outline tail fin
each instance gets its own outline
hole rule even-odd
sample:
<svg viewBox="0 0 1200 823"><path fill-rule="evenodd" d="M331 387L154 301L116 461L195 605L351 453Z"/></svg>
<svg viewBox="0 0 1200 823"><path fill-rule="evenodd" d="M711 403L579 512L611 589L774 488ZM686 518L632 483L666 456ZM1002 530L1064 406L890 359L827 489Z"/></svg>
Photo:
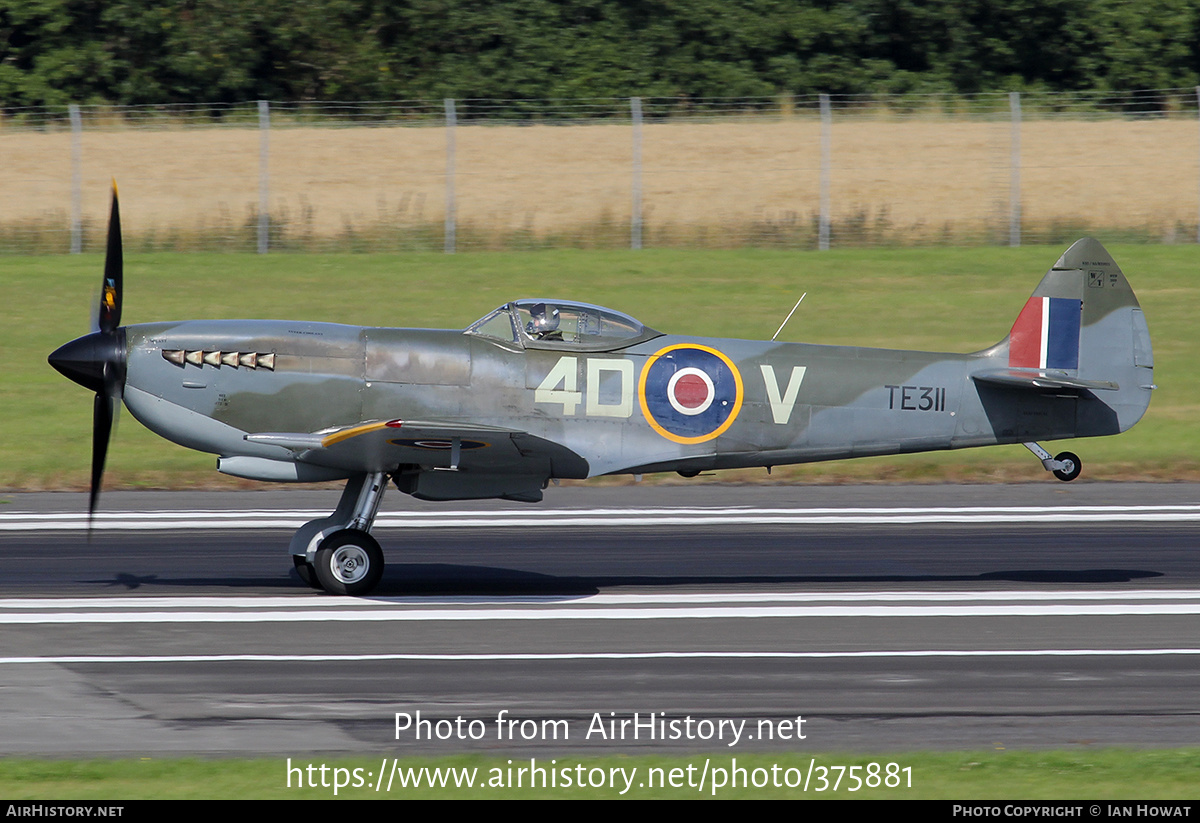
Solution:
<svg viewBox="0 0 1200 823"><path fill-rule="evenodd" d="M1080 370L1082 378L1096 369L1102 369L1133 356L1146 366L1153 366L1148 330L1138 302L1121 269L1097 240L1085 238L1076 242L1063 254L1037 287L1016 320L1009 335L1008 367L1060 370ZM1119 330L1126 345L1114 347L1104 332ZM1105 321L1113 313L1121 317L1117 323L1123 329L1111 329L1112 321Z"/></svg>
<svg viewBox="0 0 1200 823"><path fill-rule="evenodd" d="M1018 315L1008 337L989 352L998 367L973 375L975 381L1045 391L1079 392L1090 396L1115 412L1122 432L1140 419L1148 405L1153 382L1153 355L1147 323L1134 293L1118 265L1098 241L1086 237L1073 244L1050 269ZM1113 433L1084 431L1089 428L1081 418L1078 434Z"/></svg>

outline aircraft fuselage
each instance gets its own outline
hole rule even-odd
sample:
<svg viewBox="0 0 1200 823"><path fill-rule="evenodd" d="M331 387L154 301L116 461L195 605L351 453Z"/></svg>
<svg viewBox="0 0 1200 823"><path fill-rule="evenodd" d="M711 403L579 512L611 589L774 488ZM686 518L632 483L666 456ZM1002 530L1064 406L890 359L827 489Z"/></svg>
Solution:
<svg viewBox="0 0 1200 823"><path fill-rule="evenodd" d="M191 321L126 326L128 357L125 402L136 417L159 434L182 445L228 457L240 455L292 461L295 451L244 438L262 432L322 432L373 420L435 420L510 429L558 443L582 459L552 476L594 476L608 473L766 466L832 459L1117 433L1136 422L1140 409L1120 416L1089 393L1037 392L978 385L971 376L997 357L996 351L956 354L661 335L620 350L596 352L523 348L483 336L456 331L380 328L286 321ZM337 460L313 453L306 460L336 470Z"/></svg>

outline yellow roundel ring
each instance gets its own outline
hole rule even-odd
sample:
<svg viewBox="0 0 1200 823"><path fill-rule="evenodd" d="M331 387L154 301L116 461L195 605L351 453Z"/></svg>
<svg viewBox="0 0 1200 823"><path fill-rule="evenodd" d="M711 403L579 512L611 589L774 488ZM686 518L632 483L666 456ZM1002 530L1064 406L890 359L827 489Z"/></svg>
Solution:
<svg viewBox="0 0 1200 823"><path fill-rule="evenodd" d="M638 384L638 401L644 417L653 430L668 440L681 444L696 444L713 440L728 430L739 414L744 398L744 385L739 371L730 358L716 348L694 343L665 346L648 358L641 372Z"/></svg>

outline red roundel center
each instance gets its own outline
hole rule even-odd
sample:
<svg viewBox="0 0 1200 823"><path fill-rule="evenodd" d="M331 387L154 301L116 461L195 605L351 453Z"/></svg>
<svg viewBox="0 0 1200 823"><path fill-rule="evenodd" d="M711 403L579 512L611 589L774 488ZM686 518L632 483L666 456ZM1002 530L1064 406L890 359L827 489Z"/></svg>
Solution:
<svg viewBox="0 0 1200 823"><path fill-rule="evenodd" d="M685 408L696 408L704 404L709 396L709 388L702 378L694 374L688 374L683 376L675 383L674 394L676 401Z"/></svg>

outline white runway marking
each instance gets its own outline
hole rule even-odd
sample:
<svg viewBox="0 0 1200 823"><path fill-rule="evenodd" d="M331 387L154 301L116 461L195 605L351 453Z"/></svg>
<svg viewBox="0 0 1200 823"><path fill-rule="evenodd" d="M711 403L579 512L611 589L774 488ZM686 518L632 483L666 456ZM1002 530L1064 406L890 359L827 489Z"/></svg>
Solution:
<svg viewBox="0 0 1200 823"><path fill-rule="evenodd" d="M759 525L991 524L1027 525L1031 524L1127 522L1166 523L1200 521L1200 505L1165 506L931 507L849 508L739 508L537 509L488 511L380 512L373 528L495 528L541 526L590 526ZM327 515L328 511L271 510L243 511L209 510L98 512L92 525L93 530L159 531L166 530L199 530L296 529L309 520ZM0 512L0 531L84 531L88 526L86 513L40 513Z"/></svg>
<svg viewBox="0 0 1200 823"><path fill-rule="evenodd" d="M1168 649L1042 649L1020 650L912 650L833 652L741 651L528 653L389 653L367 654L233 654L140 656L136 655L53 656L37 657L24 656L0 657L0 667L6 664L163 663L280 662L488 661L532 661L652 659L812 659L1029 657L1184 656L1200 655L1200 648L1172 648Z"/></svg>
<svg viewBox="0 0 1200 823"><path fill-rule="evenodd" d="M162 596L0 599L0 623L5 609L160 609L168 608L293 609L368 607L386 604L411 606L564 604L581 603L588 605L671 605L705 603L820 602L943 602L968 601L975 604L992 602L1029 601L1067 602L1072 601L1153 601L1157 600L1200 601L1200 589L1096 591L950 591L870 592L860 591L723 593L719 592L625 594L488 596L478 595L340 597L310 593L292 596L235 597L221 596Z"/></svg>
<svg viewBox="0 0 1200 823"><path fill-rule="evenodd" d="M1114 605L1021 607L1017 606L899 607L876 606L872 607L778 607L642 609L482 609L360 610L349 612L313 611L259 612L162 612L144 611L127 613L95 612L82 615L71 613L8 613L2 618L5 625L57 624L212 623L392 622L619 620L782 618L786 619L819 618L1024 617L1148 616L1153 615L1200 615L1200 604Z"/></svg>
<svg viewBox="0 0 1200 823"><path fill-rule="evenodd" d="M1200 615L1200 591L1019 592L805 593L600 595L557 598L329 598L318 595L290 598L154 597L0 600L0 620L4 625L173 623L178 624L244 623L416 622L811 618L1072 617L1147 615Z"/></svg>

